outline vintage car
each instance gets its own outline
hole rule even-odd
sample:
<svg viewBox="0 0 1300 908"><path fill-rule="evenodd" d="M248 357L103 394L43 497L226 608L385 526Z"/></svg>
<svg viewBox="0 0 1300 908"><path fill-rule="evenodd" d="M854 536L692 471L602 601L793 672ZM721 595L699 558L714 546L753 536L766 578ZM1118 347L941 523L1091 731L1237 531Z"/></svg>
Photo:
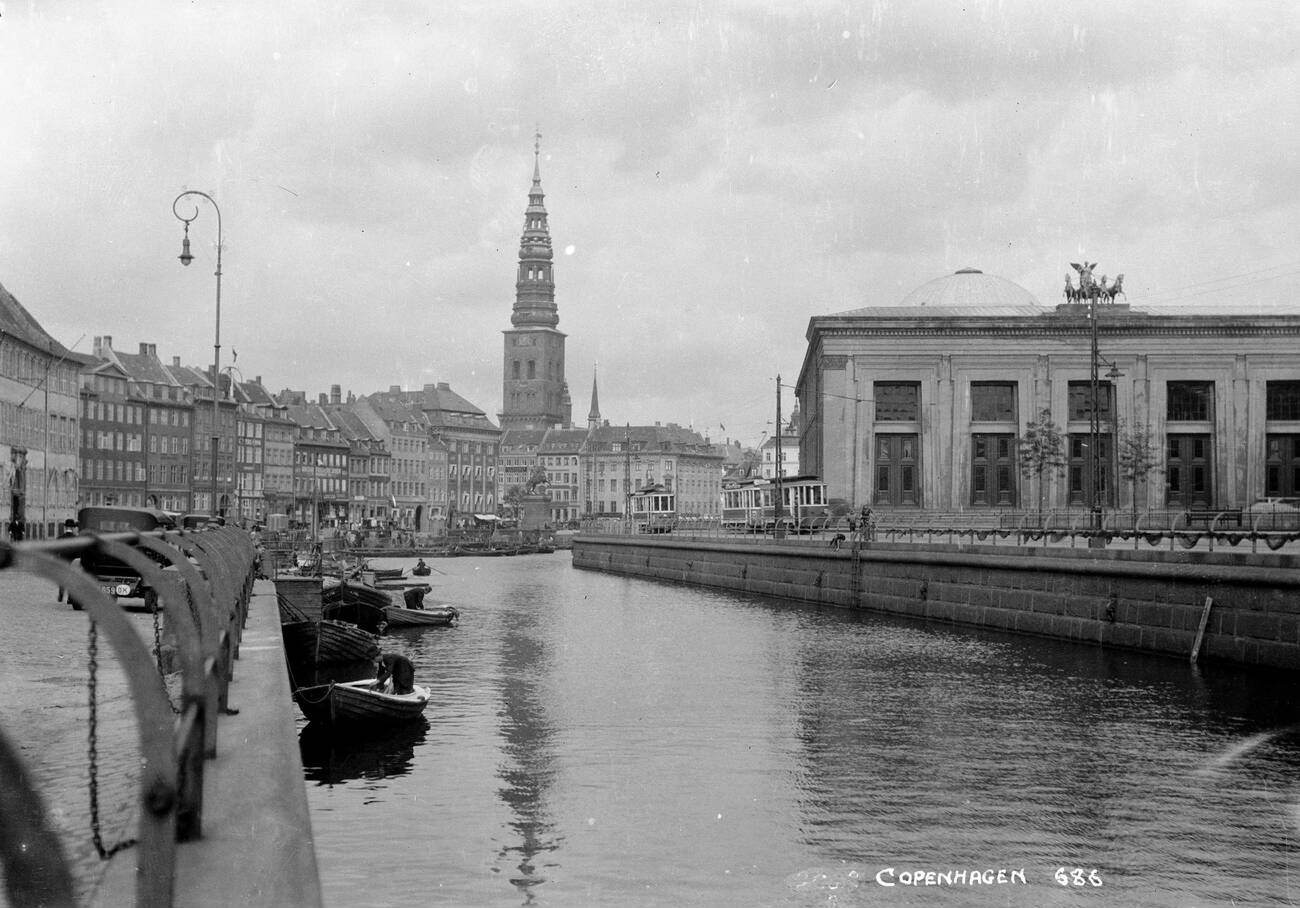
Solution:
<svg viewBox="0 0 1300 908"><path fill-rule="evenodd" d="M173 517L164 511L145 508L102 506L90 506L79 509L78 520L81 532L107 534L136 531L141 532L177 528ZM97 579L106 594L115 599L140 598L148 610L153 612L157 607L157 593L144 583L138 571L119 560L97 553L92 552L81 555L81 568ZM161 564L166 564L161 558L146 550L147 555ZM73 609L81 608L73 602Z"/></svg>

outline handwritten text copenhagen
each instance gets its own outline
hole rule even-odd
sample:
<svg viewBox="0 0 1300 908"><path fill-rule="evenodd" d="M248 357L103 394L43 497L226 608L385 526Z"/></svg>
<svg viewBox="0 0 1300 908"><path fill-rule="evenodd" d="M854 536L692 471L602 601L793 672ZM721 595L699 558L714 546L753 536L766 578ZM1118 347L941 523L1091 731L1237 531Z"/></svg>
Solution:
<svg viewBox="0 0 1300 908"><path fill-rule="evenodd" d="M1009 871L1005 868L995 869L969 869L940 871L907 870L897 871L891 866L879 871L875 877L876 884L884 887L905 886L977 886L984 885L1027 884L1024 868Z"/></svg>

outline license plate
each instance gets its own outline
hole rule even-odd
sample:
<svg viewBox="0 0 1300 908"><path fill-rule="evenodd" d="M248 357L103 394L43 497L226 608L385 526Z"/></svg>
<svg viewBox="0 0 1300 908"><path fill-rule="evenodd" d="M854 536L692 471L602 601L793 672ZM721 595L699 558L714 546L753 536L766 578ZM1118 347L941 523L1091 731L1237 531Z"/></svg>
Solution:
<svg viewBox="0 0 1300 908"><path fill-rule="evenodd" d="M102 587L104 593L112 597L123 597L130 596L132 588L129 584L109 584Z"/></svg>

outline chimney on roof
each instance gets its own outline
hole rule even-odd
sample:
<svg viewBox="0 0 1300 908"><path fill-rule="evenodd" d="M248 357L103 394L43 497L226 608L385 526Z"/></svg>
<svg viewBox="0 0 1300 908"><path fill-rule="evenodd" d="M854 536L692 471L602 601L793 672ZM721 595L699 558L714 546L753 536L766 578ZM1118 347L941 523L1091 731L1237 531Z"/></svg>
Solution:
<svg viewBox="0 0 1300 908"><path fill-rule="evenodd" d="M103 339L103 349L112 351L112 336L104 335L102 341Z"/></svg>
<svg viewBox="0 0 1300 908"><path fill-rule="evenodd" d="M402 389L400 385L390 385L389 389L389 393L400 393Z"/></svg>
<svg viewBox="0 0 1300 908"><path fill-rule="evenodd" d="M330 391L330 403L336 405L341 404L341 386L337 384L332 384Z"/></svg>
<svg viewBox="0 0 1300 908"><path fill-rule="evenodd" d="M437 383L437 390L451 390L448 382L443 381Z"/></svg>
<svg viewBox="0 0 1300 908"><path fill-rule="evenodd" d="M179 368L181 364L180 362L180 358L177 354L177 356L173 356L172 361L172 366L178 368Z"/></svg>
<svg viewBox="0 0 1300 908"><path fill-rule="evenodd" d="M318 401L321 406L327 405L329 402L327 395L323 392L319 393Z"/></svg>
<svg viewBox="0 0 1300 908"><path fill-rule="evenodd" d="M356 397L353 392L349 391L347 398L347 403L350 405L356 403Z"/></svg>
<svg viewBox="0 0 1300 908"><path fill-rule="evenodd" d="M427 383L423 385L422 390L427 392L435 390L435 385Z"/></svg>
<svg viewBox="0 0 1300 908"><path fill-rule="evenodd" d="M255 375L255 383L260 386L262 383L262 377L261 375L257 375L256 377Z"/></svg>

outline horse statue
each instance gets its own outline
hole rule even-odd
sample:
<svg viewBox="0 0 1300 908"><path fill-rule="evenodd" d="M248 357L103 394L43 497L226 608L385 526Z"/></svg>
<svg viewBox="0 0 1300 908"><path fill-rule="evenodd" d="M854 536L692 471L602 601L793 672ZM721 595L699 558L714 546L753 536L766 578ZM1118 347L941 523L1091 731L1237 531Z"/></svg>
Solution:
<svg viewBox="0 0 1300 908"><path fill-rule="evenodd" d="M1113 303L1116 297L1121 295L1127 298L1125 293L1122 288L1124 274L1120 272L1117 276L1113 284L1104 290L1104 295L1108 303Z"/></svg>
<svg viewBox="0 0 1300 908"><path fill-rule="evenodd" d="M1077 301L1078 290L1072 285L1072 276L1067 272L1065 275L1065 285L1063 293L1068 303Z"/></svg>

